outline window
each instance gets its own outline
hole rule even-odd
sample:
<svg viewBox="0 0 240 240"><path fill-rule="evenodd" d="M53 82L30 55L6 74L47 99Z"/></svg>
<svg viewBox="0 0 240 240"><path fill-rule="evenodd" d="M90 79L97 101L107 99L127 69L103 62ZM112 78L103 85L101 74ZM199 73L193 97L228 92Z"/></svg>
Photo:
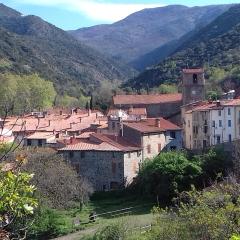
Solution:
<svg viewBox="0 0 240 240"><path fill-rule="evenodd" d="M219 120L219 127L222 127L222 120Z"/></svg>
<svg viewBox="0 0 240 240"><path fill-rule="evenodd" d="M112 122L112 128L114 131L115 127L115 122Z"/></svg>
<svg viewBox="0 0 240 240"><path fill-rule="evenodd" d="M232 137L230 133L229 135L229 142L233 141L232 140Z"/></svg>
<svg viewBox="0 0 240 240"><path fill-rule="evenodd" d="M218 110L218 116L221 116L221 110Z"/></svg>
<svg viewBox="0 0 240 240"><path fill-rule="evenodd" d="M29 139L27 139L27 146L31 146L31 140Z"/></svg>
<svg viewBox="0 0 240 240"><path fill-rule="evenodd" d="M151 152L151 145L147 145L147 153L150 154Z"/></svg>
<svg viewBox="0 0 240 240"><path fill-rule="evenodd" d="M193 128L193 132L194 134L198 134L198 126L194 126Z"/></svg>
<svg viewBox="0 0 240 240"><path fill-rule="evenodd" d="M190 127L190 120L188 120L188 127Z"/></svg>
<svg viewBox="0 0 240 240"><path fill-rule="evenodd" d="M150 134L148 134L148 138L150 138Z"/></svg>
<svg viewBox="0 0 240 240"><path fill-rule="evenodd" d="M128 153L128 158L131 158L131 152Z"/></svg>
<svg viewBox="0 0 240 240"><path fill-rule="evenodd" d="M172 131L170 133L170 137L174 139L176 138L176 132Z"/></svg>
<svg viewBox="0 0 240 240"><path fill-rule="evenodd" d="M42 139L38 139L38 146L42 146L43 144L43 143Z"/></svg>
<svg viewBox="0 0 240 240"><path fill-rule="evenodd" d="M116 174L116 163L114 162L112 162L112 173L115 174Z"/></svg>
<svg viewBox="0 0 240 240"><path fill-rule="evenodd" d="M208 126L204 126L204 133L206 134L208 131Z"/></svg>
<svg viewBox="0 0 240 240"><path fill-rule="evenodd" d="M203 148L206 148L207 144L207 141L205 140L203 140Z"/></svg>
<svg viewBox="0 0 240 240"><path fill-rule="evenodd" d="M158 152L161 152L162 148L161 143L159 143L158 146Z"/></svg>
<svg viewBox="0 0 240 240"><path fill-rule="evenodd" d="M231 115L231 108L228 108L228 115Z"/></svg>
<svg viewBox="0 0 240 240"><path fill-rule="evenodd" d="M212 123L212 127L215 127L215 121L213 119Z"/></svg>
<svg viewBox="0 0 240 240"><path fill-rule="evenodd" d="M80 153L81 158L85 158L85 153L86 152L82 151Z"/></svg>
<svg viewBox="0 0 240 240"><path fill-rule="evenodd" d="M73 158L74 157L74 153L75 152L71 151L69 153L69 158Z"/></svg>
<svg viewBox="0 0 240 240"><path fill-rule="evenodd" d="M217 144L220 144L221 142L221 137L219 136L217 136Z"/></svg>
<svg viewBox="0 0 240 240"><path fill-rule="evenodd" d="M141 156L141 151L138 151L137 154L138 157Z"/></svg>
<svg viewBox="0 0 240 240"><path fill-rule="evenodd" d="M198 78L197 74L193 74L193 83L196 84L198 83Z"/></svg>
<svg viewBox="0 0 240 240"><path fill-rule="evenodd" d="M228 127L231 127L231 120L228 120Z"/></svg>

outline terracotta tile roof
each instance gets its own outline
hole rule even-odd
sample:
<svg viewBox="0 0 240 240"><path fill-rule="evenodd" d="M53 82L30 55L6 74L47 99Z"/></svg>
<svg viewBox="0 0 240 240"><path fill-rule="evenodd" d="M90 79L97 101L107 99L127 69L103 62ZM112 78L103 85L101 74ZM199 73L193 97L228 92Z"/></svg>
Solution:
<svg viewBox="0 0 240 240"><path fill-rule="evenodd" d="M63 131L81 131L86 129L90 127L92 123L99 122L97 119L98 117L96 113L92 113L89 117L88 114L84 113L84 114L80 113L79 114L65 115L67 114L60 115L50 114L52 115L47 115L43 118L38 118L34 116L30 115L28 115L21 117L11 117L7 119L6 126L14 132L30 132L41 131L50 132L54 131L58 132Z"/></svg>
<svg viewBox="0 0 240 240"><path fill-rule="evenodd" d="M163 132L169 130L181 130L181 128L169 121L163 118L158 118L160 121L160 126L159 128L156 124L157 118L149 118L144 120L133 122L124 122L124 126L125 125L138 131L138 132L145 133L158 133Z"/></svg>
<svg viewBox="0 0 240 240"><path fill-rule="evenodd" d="M103 142L105 142L113 146L118 148L121 151L125 152L132 151L137 151L142 149L131 143L124 138L125 137L111 135L103 134L102 134L95 133L91 135L92 137L97 139Z"/></svg>
<svg viewBox="0 0 240 240"><path fill-rule="evenodd" d="M182 69L183 73L188 73L192 74L197 73L204 73L204 69L202 68L196 68L194 69L183 69L183 71Z"/></svg>
<svg viewBox="0 0 240 240"><path fill-rule="evenodd" d="M220 103L220 105L218 105L219 103L217 101L211 102L206 102L206 101L199 105L194 107L194 105L191 110L186 111L186 113L192 113L194 111L200 111L217 110L221 110L225 107L230 106L240 106L240 99L234 99L230 100L221 100Z"/></svg>
<svg viewBox="0 0 240 240"><path fill-rule="evenodd" d="M175 93L173 94L165 94L147 95L117 95L113 97L113 101L114 105L123 105L128 104L126 105L143 104L156 104L172 102L181 102L182 100L182 94L180 93Z"/></svg>
<svg viewBox="0 0 240 240"><path fill-rule="evenodd" d="M47 132L36 132L26 137L26 139L45 139L54 138L55 136L55 134Z"/></svg>
<svg viewBox="0 0 240 240"><path fill-rule="evenodd" d="M91 134L94 134L96 132L84 132L79 135L75 137L78 139L82 139L89 138Z"/></svg>
<svg viewBox="0 0 240 240"><path fill-rule="evenodd" d="M59 150L60 151L120 151L119 149L115 147L110 144L106 143L107 142L98 143L88 140L85 139L80 142L76 144L68 145L65 147Z"/></svg>

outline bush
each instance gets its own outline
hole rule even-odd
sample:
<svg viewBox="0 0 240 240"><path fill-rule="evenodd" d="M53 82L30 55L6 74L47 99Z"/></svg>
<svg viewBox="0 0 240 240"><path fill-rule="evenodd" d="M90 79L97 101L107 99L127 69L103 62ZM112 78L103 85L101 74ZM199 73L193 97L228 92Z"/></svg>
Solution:
<svg viewBox="0 0 240 240"><path fill-rule="evenodd" d="M140 170L136 182L136 184L139 190L142 192L158 195L161 200L165 201L169 201L179 192L189 189L191 184L195 183L197 178L201 175L202 171L200 162L196 159L188 160L186 152L165 152L156 157L152 160L146 160Z"/></svg>
<svg viewBox="0 0 240 240"><path fill-rule="evenodd" d="M69 234L72 230L72 228L67 222L63 215L62 215L56 210L48 208L40 208L38 212L35 217L35 220L32 226L30 227L28 235L28 239L34 240L33 239L43 240L48 239L62 235Z"/></svg>

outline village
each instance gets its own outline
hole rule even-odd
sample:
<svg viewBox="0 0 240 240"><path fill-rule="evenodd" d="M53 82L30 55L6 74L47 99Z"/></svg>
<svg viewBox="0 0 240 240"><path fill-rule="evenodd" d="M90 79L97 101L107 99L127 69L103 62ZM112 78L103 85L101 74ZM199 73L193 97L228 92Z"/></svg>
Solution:
<svg viewBox="0 0 240 240"><path fill-rule="evenodd" d="M113 96L111 105L106 115L97 110L75 108L70 110L61 108L40 112L32 112L23 116L9 116L1 119L1 143L14 143L28 148L45 147L52 148L65 157L82 177L87 179L92 185L95 191L107 191L122 188L129 185L134 179L141 165L146 159L150 159L165 151L169 151L185 149L196 151L200 151L215 145L240 139L240 99L235 99L234 91L225 94L222 99L215 101L205 100L205 81L203 69L182 69L182 93L146 95L117 95Z"/></svg>

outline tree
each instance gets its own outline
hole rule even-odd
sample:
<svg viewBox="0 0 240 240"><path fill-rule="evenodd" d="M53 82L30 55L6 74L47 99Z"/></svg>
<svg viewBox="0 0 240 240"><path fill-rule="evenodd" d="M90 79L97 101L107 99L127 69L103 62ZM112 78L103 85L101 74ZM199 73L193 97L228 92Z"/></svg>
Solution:
<svg viewBox="0 0 240 240"><path fill-rule="evenodd" d="M200 176L202 172L201 166L200 162L194 159L188 159L186 152L163 152L158 156L151 160L146 160L140 170L136 180L136 186L142 191L159 196L159 200L168 201L179 192L189 189L191 184L197 181Z"/></svg>
<svg viewBox="0 0 240 240"><path fill-rule="evenodd" d="M31 111L35 109L37 110L52 107L55 99L56 93L52 82L47 81L41 78L35 74L29 75L25 75L19 76L21 75L7 74L0 74L0 82L1 86L0 93L0 105L1 109L0 114L3 114L3 109L7 109L16 114L21 114L27 111ZM21 99L21 101L18 100Z"/></svg>
<svg viewBox="0 0 240 240"><path fill-rule="evenodd" d="M34 173L34 176L32 180L33 184L37 186L37 191L42 202L42 204L56 208L65 208L71 205L72 201L79 201L80 205L81 206L89 200L89 196L92 192L92 188L90 184L84 179L80 177L77 173L65 160L62 156L57 154L54 150L46 149L40 149L35 149L24 151L24 154L28 156L29 162L24 166L26 171Z"/></svg>
<svg viewBox="0 0 240 240"><path fill-rule="evenodd" d="M13 162L5 164L1 167L0 172L0 233L1 239L8 239L12 238L19 239L22 237L25 237L27 230L29 222L38 204L36 198L34 198L35 186L30 183L34 175L21 171L21 165L24 160L21 156L17 158L17 162Z"/></svg>

